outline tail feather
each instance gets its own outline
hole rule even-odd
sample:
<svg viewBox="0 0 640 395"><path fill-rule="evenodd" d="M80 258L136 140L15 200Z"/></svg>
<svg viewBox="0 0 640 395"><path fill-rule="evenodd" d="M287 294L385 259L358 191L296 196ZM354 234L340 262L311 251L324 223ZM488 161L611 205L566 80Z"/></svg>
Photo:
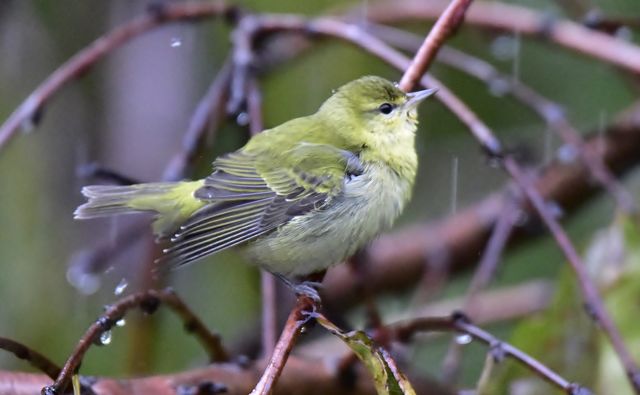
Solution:
<svg viewBox="0 0 640 395"><path fill-rule="evenodd" d="M126 186L97 185L84 187L81 192L88 199L87 203L80 206L74 211L74 218L79 219L88 219L98 217L122 214L128 214L146 211L156 211L150 207L146 209L131 204L136 199L142 197L149 197L155 195L164 195L175 187L175 183L152 183Z"/></svg>
<svg viewBox="0 0 640 395"><path fill-rule="evenodd" d="M204 203L193 198L193 192L201 186L201 181L191 182L174 183L170 182L138 184L126 186L97 185L84 187L81 192L89 200L74 211L74 219L87 219L106 216L144 212L153 212L157 213L153 231L160 236L166 236L172 233L179 224L187 218Z"/></svg>

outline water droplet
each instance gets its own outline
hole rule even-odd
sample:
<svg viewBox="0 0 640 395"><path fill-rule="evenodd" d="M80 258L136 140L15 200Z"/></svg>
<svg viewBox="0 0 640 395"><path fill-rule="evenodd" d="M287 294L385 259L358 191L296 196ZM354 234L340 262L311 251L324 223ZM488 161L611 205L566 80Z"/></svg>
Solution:
<svg viewBox="0 0 640 395"><path fill-rule="evenodd" d="M76 265L71 265L67 271L66 276L67 280L76 290L82 294L87 295L91 295L97 292L101 285L101 280L99 276L95 274L82 271L82 268Z"/></svg>
<svg viewBox="0 0 640 395"><path fill-rule="evenodd" d="M466 345L472 342L473 338L468 334L461 334L457 336L456 336L455 340L457 344L462 345Z"/></svg>
<svg viewBox="0 0 640 395"><path fill-rule="evenodd" d="M122 278L115 288L114 291L114 295L117 296L122 295L123 291L124 292L128 285L128 281L124 278Z"/></svg>
<svg viewBox="0 0 640 395"><path fill-rule="evenodd" d="M244 112L242 112L237 115L236 122L239 126L246 126L249 124L250 120L248 113Z"/></svg>
<svg viewBox="0 0 640 395"><path fill-rule="evenodd" d="M578 152L577 148L573 145L569 144L563 144L558 150L556 155L559 161L566 164L571 163L577 158Z"/></svg>
<svg viewBox="0 0 640 395"><path fill-rule="evenodd" d="M489 91L493 96L498 97L502 97L506 95L510 90L510 83L503 78L494 78L489 81L488 86Z"/></svg>
<svg viewBox="0 0 640 395"><path fill-rule="evenodd" d="M516 38L512 35L500 35L492 41L490 49L493 56L498 60L505 61L514 59L517 53L518 49L518 44Z"/></svg>
<svg viewBox="0 0 640 395"><path fill-rule="evenodd" d="M107 345L111 343L112 339L112 332L109 330L102 332L99 339L101 345Z"/></svg>
<svg viewBox="0 0 640 395"><path fill-rule="evenodd" d="M176 48L181 46L182 45L182 41L180 38L176 37L172 37L170 41L170 47L172 48Z"/></svg>
<svg viewBox="0 0 640 395"><path fill-rule="evenodd" d="M116 321L116 326L120 327L124 327L126 324L126 320L123 318L120 319Z"/></svg>

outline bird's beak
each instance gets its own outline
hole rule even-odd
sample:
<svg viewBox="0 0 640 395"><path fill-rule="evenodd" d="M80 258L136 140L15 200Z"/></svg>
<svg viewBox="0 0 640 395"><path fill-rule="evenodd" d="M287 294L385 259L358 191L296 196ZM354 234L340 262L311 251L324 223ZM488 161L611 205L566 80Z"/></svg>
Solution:
<svg viewBox="0 0 640 395"><path fill-rule="evenodd" d="M408 109L412 109L417 107L420 102L436 93L438 89L434 88L432 89L427 89L419 91L408 93L407 94L408 99L404 106Z"/></svg>

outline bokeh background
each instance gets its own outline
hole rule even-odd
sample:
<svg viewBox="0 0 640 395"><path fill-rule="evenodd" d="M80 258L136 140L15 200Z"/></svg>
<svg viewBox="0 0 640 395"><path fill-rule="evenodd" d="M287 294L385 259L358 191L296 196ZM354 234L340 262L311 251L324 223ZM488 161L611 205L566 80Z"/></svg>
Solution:
<svg viewBox="0 0 640 395"><path fill-rule="evenodd" d="M178 146L196 105L228 54L230 29L221 21L212 20L195 23L171 24L140 37L102 60L85 76L69 85L45 108L41 124L27 126L0 154L0 335L20 341L62 363L86 328L116 296L113 291L126 280L125 295L141 287L152 238L112 258L105 273L91 275L72 270L84 253L98 242L114 241L131 218L78 222L71 219L74 208L82 202L80 187L97 181L83 176L86 165L93 162L141 181L157 180ZM101 34L143 12L150 2L122 0L99 1L4 0L0 2L0 119L4 120L17 105L60 64ZM599 130L636 99L637 92L628 79L608 65L516 33L495 33L464 26L449 44L480 57L563 105L574 125L583 132ZM414 199L396 227L443 218L500 188L507 181L501 170L492 167L463 126L435 100L422 106L417 147L421 161ZM376 74L398 81L400 74L360 51L342 43L323 41L305 54L261 76L265 126L274 126L290 118L312 113L335 87L365 74ZM166 280L228 345L238 345L252 332L258 335L260 318L259 273L233 252L226 252L171 274ZM207 358L195 340L184 333L178 319L163 309L151 319L141 319L138 313L131 314L124 328L116 328L110 345L91 350L82 367L82 374L127 376L136 372L170 372L203 365ZM554 157L561 142L533 112L484 84L438 63L431 70L473 108L510 147L517 148L529 163L543 163ZM542 237L509 252L497 276L494 287L541 278L555 280L565 261L552 241ZM579 249L584 252L596 231L610 223L614 208L609 196L599 196L565 223ZM236 2L250 10L314 15L369 4L343 1L248 0ZM221 128L200 159L194 178L205 176L215 155L241 147L247 137L246 129L232 121ZM614 16L640 15L638 0L584 0L588 5ZM436 373L448 339L423 343L412 357ZM567 15L561 0L533 0L515 2L555 16ZM413 297L408 293L380 298L386 315L406 311ZM468 274L458 274L433 298L444 299L462 294L468 282ZM469 353L464 363L466 380L473 383L484 357L482 353ZM30 370L28 366L6 353L0 353L0 369ZM515 323L503 322L487 328L505 338L510 338ZM626 184L636 197L640 188L636 171L627 177ZM638 34L629 28L618 30L619 39L638 41ZM423 36L431 26L427 22L404 26ZM355 327L363 315L357 308L348 318ZM288 310L288 299L283 299L282 310Z"/></svg>

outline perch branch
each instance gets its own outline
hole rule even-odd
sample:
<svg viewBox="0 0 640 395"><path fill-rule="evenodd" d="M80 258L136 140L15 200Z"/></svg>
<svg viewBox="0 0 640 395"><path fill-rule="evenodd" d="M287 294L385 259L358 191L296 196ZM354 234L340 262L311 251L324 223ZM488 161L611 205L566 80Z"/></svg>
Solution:
<svg viewBox="0 0 640 395"><path fill-rule="evenodd" d="M273 393L275 385L282 372L283 368L296 341L302 332L303 328L308 322L311 316L304 312L313 311L319 307L309 298L303 297L298 299L297 303L291 312L279 339L276 345L272 356L260 380L249 395L268 395Z"/></svg>

